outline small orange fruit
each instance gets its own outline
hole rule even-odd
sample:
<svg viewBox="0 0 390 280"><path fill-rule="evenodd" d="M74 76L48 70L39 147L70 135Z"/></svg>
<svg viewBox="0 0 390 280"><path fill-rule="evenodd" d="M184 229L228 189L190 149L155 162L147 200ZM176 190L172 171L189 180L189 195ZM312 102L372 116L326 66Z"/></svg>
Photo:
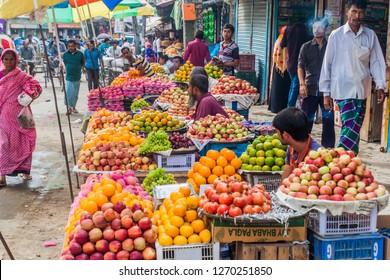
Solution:
<svg viewBox="0 0 390 280"><path fill-rule="evenodd" d="M198 171L199 174L205 178L208 178L210 176L211 172L210 168L206 166L201 166Z"/></svg>
<svg viewBox="0 0 390 280"><path fill-rule="evenodd" d="M228 165L224 167L224 173L229 176L233 176L231 175L235 174L235 168L233 166L229 165Z"/></svg>
<svg viewBox="0 0 390 280"><path fill-rule="evenodd" d="M190 210L186 211L186 213L184 217L184 220L187 222L191 222L197 219L197 212L194 210Z"/></svg>
<svg viewBox="0 0 390 280"><path fill-rule="evenodd" d="M196 185L199 187L201 186L199 185L206 184L207 181L206 180L204 177L197 173L195 173L193 177Z"/></svg>
<svg viewBox="0 0 390 280"><path fill-rule="evenodd" d="M220 157L220 153L218 151L214 150L208 150L206 154L206 157L210 158L214 160L216 160Z"/></svg>
<svg viewBox="0 0 390 280"><path fill-rule="evenodd" d="M211 174L207 179L207 183L209 184L213 184L213 182L219 177L217 175L213 174Z"/></svg>
<svg viewBox="0 0 390 280"><path fill-rule="evenodd" d="M175 245L183 245L187 244L187 238L181 235L178 235L174 238L173 243Z"/></svg>
<svg viewBox="0 0 390 280"><path fill-rule="evenodd" d="M223 173L224 175L224 171L223 167L222 167L218 165L216 166L212 169L212 173L218 177L220 177Z"/></svg>
<svg viewBox="0 0 390 280"><path fill-rule="evenodd" d="M230 161L230 165L232 166L237 170L238 168L239 170L242 164L241 160L238 158L234 158Z"/></svg>
<svg viewBox="0 0 390 280"><path fill-rule="evenodd" d="M222 156L226 158L228 162L232 161L233 159L237 157L235 153L232 151L228 149L224 151L221 151L220 155L221 153L221 157Z"/></svg>
<svg viewBox="0 0 390 280"><path fill-rule="evenodd" d="M204 221L200 219L197 219L191 222L191 226L193 227L195 233L199 233L203 230L205 229L205 225Z"/></svg>
<svg viewBox="0 0 390 280"><path fill-rule="evenodd" d="M176 226L178 228L180 228L184 223L184 221L182 217L176 216L171 216L169 219L170 224Z"/></svg>
<svg viewBox="0 0 390 280"><path fill-rule="evenodd" d="M175 216L184 217L186 213L187 208L183 205L182 204L178 204L173 207L173 213Z"/></svg>
<svg viewBox="0 0 390 280"><path fill-rule="evenodd" d="M171 246L173 244L173 240L171 236L170 236L165 233L160 233L158 239L159 243L163 246Z"/></svg>
<svg viewBox="0 0 390 280"><path fill-rule="evenodd" d="M221 156L221 158L220 156L217 160L217 165L223 167L227 166L228 164L228 163L227 159Z"/></svg>
<svg viewBox="0 0 390 280"><path fill-rule="evenodd" d="M106 184L102 185L101 189L103 194L107 196L108 197L110 197L114 195L116 190L116 183L114 184Z"/></svg>
<svg viewBox="0 0 390 280"><path fill-rule="evenodd" d="M180 235L181 235L187 238L193 234L194 233L194 229L190 226L186 225L184 225L180 227Z"/></svg>
<svg viewBox="0 0 390 280"><path fill-rule="evenodd" d="M211 239L211 232L207 229L202 230L199 234L199 235L202 241L202 243L210 243Z"/></svg>
<svg viewBox="0 0 390 280"><path fill-rule="evenodd" d="M197 196L196 196L192 195L194 196L189 196L187 199L187 205L189 209L197 209L199 205L200 198Z"/></svg>
<svg viewBox="0 0 390 280"><path fill-rule="evenodd" d="M167 223L165 225L165 233L171 237L173 238L177 236L178 234L179 236L179 228L171 224Z"/></svg>
<svg viewBox="0 0 390 280"><path fill-rule="evenodd" d="M187 172L188 179L189 177L191 179L193 177L194 171L195 170L191 169Z"/></svg>
<svg viewBox="0 0 390 280"><path fill-rule="evenodd" d="M188 237L187 242L188 240L188 244L201 243L202 243L202 240L198 234L195 233L193 234L192 235Z"/></svg>
<svg viewBox="0 0 390 280"><path fill-rule="evenodd" d="M171 199L173 203L174 203L177 199L182 198L185 196L180 192L172 192L170 195L170 199Z"/></svg>
<svg viewBox="0 0 390 280"><path fill-rule="evenodd" d="M199 168L202 164L199 162L195 162L193 166L193 169L194 173L197 173Z"/></svg>
<svg viewBox="0 0 390 280"><path fill-rule="evenodd" d="M192 190L188 187L181 187L179 188L179 192L180 192L185 196L183 197L188 197L190 195L191 191Z"/></svg>

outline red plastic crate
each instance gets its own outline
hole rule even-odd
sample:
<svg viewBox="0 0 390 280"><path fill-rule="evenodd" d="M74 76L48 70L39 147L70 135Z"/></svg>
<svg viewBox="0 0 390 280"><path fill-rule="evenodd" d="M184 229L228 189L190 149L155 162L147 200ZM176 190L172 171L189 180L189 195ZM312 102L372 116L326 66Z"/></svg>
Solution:
<svg viewBox="0 0 390 280"><path fill-rule="evenodd" d="M240 54L239 57L240 61L238 66L237 67L237 71L240 72L253 72L255 71L255 67L256 55L254 54Z"/></svg>

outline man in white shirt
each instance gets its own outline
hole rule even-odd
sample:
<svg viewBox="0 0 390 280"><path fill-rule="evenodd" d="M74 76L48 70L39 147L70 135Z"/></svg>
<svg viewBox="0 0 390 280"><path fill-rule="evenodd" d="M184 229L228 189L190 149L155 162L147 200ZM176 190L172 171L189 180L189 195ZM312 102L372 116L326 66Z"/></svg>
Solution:
<svg viewBox="0 0 390 280"><path fill-rule="evenodd" d="M349 0L346 14L349 20L346 24L335 30L330 35L322 66L319 84L319 91L324 93L324 106L326 110L331 110L333 106L332 98L335 100L340 110L341 115L342 127L340 135L339 147L343 147L347 150L353 150L356 154L359 151L360 129L362 125L366 108L366 99L371 92L372 76L376 85L378 105L384 100L387 87L386 82L386 66L382 50L377 37L374 31L361 25L367 4L367 0Z"/></svg>
<svg viewBox="0 0 390 280"><path fill-rule="evenodd" d="M161 40L162 36L159 36L156 41L156 51L158 56L158 60L163 54L163 52L161 44Z"/></svg>
<svg viewBox="0 0 390 280"><path fill-rule="evenodd" d="M109 47L106 52L106 55L113 58L120 58L122 56L121 52L121 48L119 46L119 42L116 40L115 39L112 43L112 46Z"/></svg>

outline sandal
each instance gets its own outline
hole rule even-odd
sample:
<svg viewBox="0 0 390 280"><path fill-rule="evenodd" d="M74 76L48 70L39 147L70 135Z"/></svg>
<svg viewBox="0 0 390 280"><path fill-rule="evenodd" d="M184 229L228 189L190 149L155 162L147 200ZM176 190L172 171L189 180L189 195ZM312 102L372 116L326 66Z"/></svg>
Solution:
<svg viewBox="0 0 390 280"><path fill-rule="evenodd" d="M72 113L72 109L68 109L66 113L66 115L71 115Z"/></svg>
<svg viewBox="0 0 390 280"><path fill-rule="evenodd" d="M75 108L73 108L72 111L72 113L78 114L79 113L77 109Z"/></svg>
<svg viewBox="0 0 390 280"><path fill-rule="evenodd" d="M32 180L32 176L28 174L26 174L22 173L18 175L24 180Z"/></svg>
<svg viewBox="0 0 390 280"><path fill-rule="evenodd" d="M8 186L7 185L6 180L4 175L4 178L0 179L0 188Z"/></svg>

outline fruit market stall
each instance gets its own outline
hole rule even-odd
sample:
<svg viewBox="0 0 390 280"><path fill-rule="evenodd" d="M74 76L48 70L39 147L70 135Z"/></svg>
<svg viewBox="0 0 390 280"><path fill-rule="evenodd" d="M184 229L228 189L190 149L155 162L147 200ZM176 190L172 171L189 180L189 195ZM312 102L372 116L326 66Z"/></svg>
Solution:
<svg viewBox="0 0 390 280"><path fill-rule="evenodd" d="M248 82L244 80L237 78L233 76L222 76L211 90L211 92L216 98L218 100L228 107L239 112L241 115L245 115L247 120L249 113L249 108L256 103L259 98L258 90Z"/></svg>

